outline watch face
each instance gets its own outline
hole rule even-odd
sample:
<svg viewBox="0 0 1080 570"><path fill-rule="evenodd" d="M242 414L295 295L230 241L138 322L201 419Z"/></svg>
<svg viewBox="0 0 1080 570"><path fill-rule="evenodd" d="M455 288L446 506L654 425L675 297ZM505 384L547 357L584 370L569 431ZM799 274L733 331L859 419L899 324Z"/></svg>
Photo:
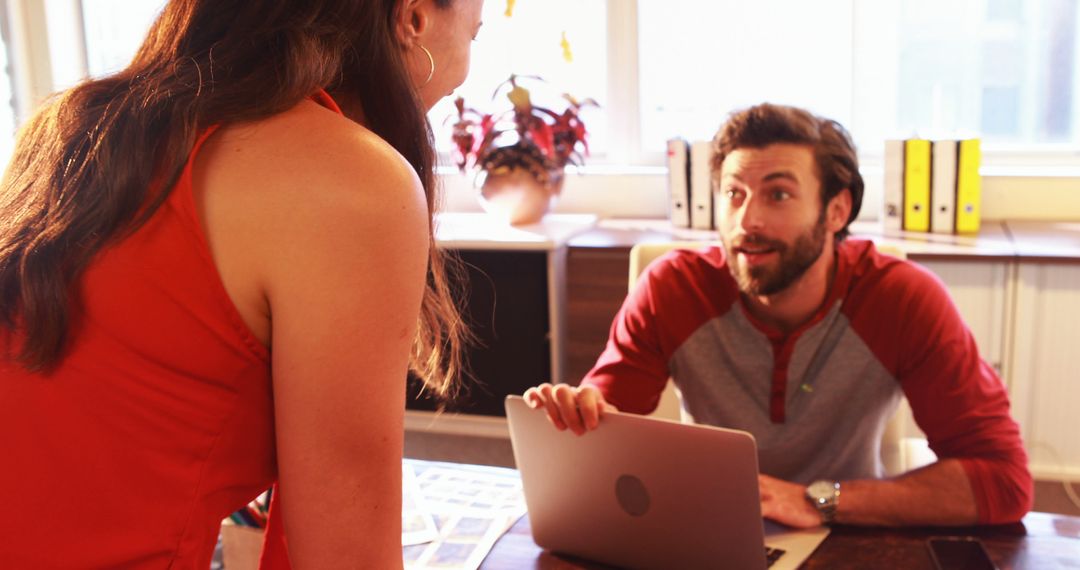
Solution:
<svg viewBox="0 0 1080 570"><path fill-rule="evenodd" d="M831 500L836 493L835 482L819 480L810 484L807 489L807 494L811 497L817 500Z"/></svg>

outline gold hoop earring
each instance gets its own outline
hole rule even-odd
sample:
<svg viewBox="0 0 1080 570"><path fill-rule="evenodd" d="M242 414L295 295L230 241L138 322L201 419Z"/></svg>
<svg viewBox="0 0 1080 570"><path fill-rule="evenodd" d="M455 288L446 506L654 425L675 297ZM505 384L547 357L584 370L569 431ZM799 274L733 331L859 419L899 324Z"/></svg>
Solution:
<svg viewBox="0 0 1080 570"><path fill-rule="evenodd" d="M427 57L429 61L430 69L429 73L425 81L420 87L423 87L430 83L434 75L435 71L435 62L433 57L430 51L421 44L417 44Z"/></svg>

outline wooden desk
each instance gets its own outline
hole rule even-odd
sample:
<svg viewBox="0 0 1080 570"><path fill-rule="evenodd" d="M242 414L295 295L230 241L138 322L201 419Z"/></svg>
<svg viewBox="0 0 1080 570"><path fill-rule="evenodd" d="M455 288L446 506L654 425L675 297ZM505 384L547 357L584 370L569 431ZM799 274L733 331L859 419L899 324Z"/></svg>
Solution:
<svg viewBox="0 0 1080 570"><path fill-rule="evenodd" d="M926 539L933 536L977 536L983 542L995 562L1002 570L1021 569L1043 570L1080 568L1080 518L1042 513L1030 513L1021 524L988 527L948 528L887 529L838 526L802 567L808 569L875 568L920 569L933 570L927 550ZM480 568L484 570L515 570L527 568L541 570L597 570L611 567L542 551L533 541L527 515L499 540Z"/></svg>

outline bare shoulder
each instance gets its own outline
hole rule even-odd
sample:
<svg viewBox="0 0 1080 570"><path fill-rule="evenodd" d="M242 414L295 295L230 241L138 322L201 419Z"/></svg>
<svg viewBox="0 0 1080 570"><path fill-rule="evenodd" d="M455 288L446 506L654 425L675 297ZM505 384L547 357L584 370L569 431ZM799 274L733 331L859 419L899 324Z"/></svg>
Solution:
<svg viewBox="0 0 1080 570"><path fill-rule="evenodd" d="M422 186L410 164L390 145L368 129L313 102L304 101L291 110L255 123L227 126L208 141L207 148L199 157L208 216L218 212L257 229L274 228L264 239L273 241L295 237L295 233L323 230L334 221L368 227L374 225L385 229L404 224L410 228L426 225L427 208Z"/></svg>
<svg viewBox="0 0 1080 570"><path fill-rule="evenodd" d="M314 207L329 202L341 207L340 200L380 201L410 200L423 190L410 164L390 145L368 129L345 117L309 101L305 101L288 111L257 123L226 128L219 142L220 150L232 155L230 162L243 174L262 183L262 193L281 193L281 199L297 198Z"/></svg>
<svg viewBox="0 0 1080 570"><path fill-rule="evenodd" d="M211 251L225 285L244 318L260 340L269 340L268 303L274 288L301 278L313 281L330 274L343 275L363 264L392 265L391 254L420 264L427 257L428 209L422 186L410 164L394 148L365 127L307 100L291 110L258 122L225 126L211 137L195 159L193 189Z"/></svg>

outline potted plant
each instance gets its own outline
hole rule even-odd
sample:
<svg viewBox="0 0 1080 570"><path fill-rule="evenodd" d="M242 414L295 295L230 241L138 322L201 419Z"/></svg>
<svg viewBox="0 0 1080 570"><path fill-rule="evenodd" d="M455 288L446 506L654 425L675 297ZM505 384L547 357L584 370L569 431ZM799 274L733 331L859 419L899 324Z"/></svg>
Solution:
<svg viewBox="0 0 1080 570"><path fill-rule="evenodd" d="M505 89L511 108L500 112L484 113L466 106L463 97L456 98L457 116L452 132L456 164L463 173L471 167L478 170L478 181L485 210L504 218L513 224L536 223L549 211L552 203L562 190L565 165L580 164L588 153L587 130L579 115L581 108L598 105L593 99L578 100L565 93L566 107L561 113L533 103L529 91L518 84L522 76L512 75L495 89L493 100ZM527 78L541 80L534 76Z"/></svg>

